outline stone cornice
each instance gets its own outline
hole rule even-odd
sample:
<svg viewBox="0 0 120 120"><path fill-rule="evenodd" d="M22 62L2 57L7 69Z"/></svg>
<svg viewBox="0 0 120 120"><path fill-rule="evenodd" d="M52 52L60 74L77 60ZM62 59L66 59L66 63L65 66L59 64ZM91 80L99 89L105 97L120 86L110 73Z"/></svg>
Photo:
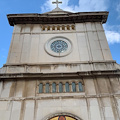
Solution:
<svg viewBox="0 0 120 120"><path fill-rule="evenodd" d="M120 77L120 70L102 70L100 71L80 71L76 72L62 73L6 73L2 74L1 72L0 76L0 80L5 79L47 79L45 80L50 79L57 79L55 78L64 79L64 78L67 79L65 78L71 79L75 79L85 77L104 77L102 76L106 77L104 76L108 77L112 76L113 77L118 77L116 76Z"/></svg>
<svg viewBox="0 0 120 120"><path fill-rule="evenodd" d="M37 66L40 65L38 66L51 65L70 65L74 64L72 65L79 64L89 64L100 63L104 63L104 64L108 63L112 64L110 63L116 63L116 61L114 60L103 60L101 61L82 61L76 62L78 61L74 62L56 62L42 63L18 63L20 64L16 63L7 63L3 65L4 67L11 66L26 66L24 65L33 66Z"/></svg>
<svg viewBox="0 0 120 120"><path fill-rule="evenodd" d="M4 98L0 98L0 101L17 101L32 100L44 100L48 99L46 100L51 99L79 99L94 98L99 98L112 97L110 98L116 97L120 97L120 93L109 94L107 93L103 94L91 95L85 95L85 93L83 92L79 92L81 93L73 93L68 95L68 93L58 93L60 94L56 93L50 93L50 94L44 93L43 95L41 94L37 95L39 96L33 97L12 97ZM51 94L52 94L55 96L51 96Z"/></svg>
<svg viewBox="0 0 120 120"><path fill-rule="evenodd" d="M106 23L108 16L109 13L105 11L106 12L80 12L76 13L60 14L8 14L7 17L10 25L13 26L17 24L67 24L76 23L91 22L97 22Z"/></svg>

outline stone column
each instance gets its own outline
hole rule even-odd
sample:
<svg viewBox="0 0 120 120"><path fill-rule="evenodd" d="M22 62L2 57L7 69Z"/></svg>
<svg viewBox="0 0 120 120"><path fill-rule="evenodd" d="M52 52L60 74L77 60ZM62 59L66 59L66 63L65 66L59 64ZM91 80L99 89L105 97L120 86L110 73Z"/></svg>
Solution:
<svg viewBox="0 0 120 120"><path fill-rule="evenodd" d="M60 26L60 31L62 31L62 26Z"/></svg>
<svg viewBox="0 0 120 120"><path fill-rule="evenodd" d="M69 82L70 88L70 92L74 92L72 90L72 82Z"/></svg>
<svg viewBox="0 0 120 120"><path fill-rule="evenodd" d="M63 92L67 92L65 90L65 82L61 83L63 84Z"/></svg>
<svg viewBox="0 0 120 120"><path fill-rule="evenodd" d="M45 87L46 83L43 83L43 93L47 92L45 91Z"/></svg>
<svg viewBox="0 0 120 120"><path fill-rule="evenodd" d="M45 27L45 31L48 31L48 29L46 25Z"/></svg>
<svg viewBox="0 0 120 120"><path fill-rule="evenodd" d="M50 31L52 31L52 26L50 26Z"/></svg>
<svg viewBox="0 0 120 120"><path fill-rule="evenodd" d="M56 83L56 92L59 93L59 83Z"/></svg>
<svg viewBox="0 0 120 120"><path fill-rule="evenodd" d="M79 82L77 81L75 82L76 86L76 92L79 92Z"/></svg>
<svg viewBox="0 0 120 120"><path fill-rule="evenodd" d="M49 85L49 90L51 94L52 92L52 82L50 82Z"/></svg>
<svg viewBox="0 0 120 120"><path fill-rule="evenodd" d="M65 31L67 31L67 26L65 26Z"/></svg>
<svg viewBox="0 0 120 120"><path fill-rule="evenodd" d="M70 30L73 30L72 27L73 26L70 26Z"/></svg>

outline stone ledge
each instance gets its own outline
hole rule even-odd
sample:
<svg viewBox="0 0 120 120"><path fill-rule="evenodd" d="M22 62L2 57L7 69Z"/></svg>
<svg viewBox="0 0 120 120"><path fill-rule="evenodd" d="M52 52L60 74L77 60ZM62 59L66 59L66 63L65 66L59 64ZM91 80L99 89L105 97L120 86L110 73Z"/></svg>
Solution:
<svg viewBox="0 0 120 120"><path fill-rule="evenodd" d="M93 62L89 61L85 61L87 62L83 62L69 63L70 62L66 63L56 63L44 64L46 63L40 64L8 64L4 65L4 67L0 69L0 73L2 74L6 73L10 74L15 73L19 74L20 73L40 73L38 74L43 73L72 73L83 72L100 71L107 71L111 70L112 71L116 70L120 70L120 68L118 64L117 65L115 61L95 61Z"/></svg>
<svg viewBox="0 0 120 120"><path fill-rule="evenodd" d="M104 12L80 12L76 13L60 14L8 14L7 17L10 25L13 26L16 24L62 24L60 23L64 24L75 23L92 22L97 22L106 23L108 15L108 12L106 11Z"/></svg>
<svg viewBox="0 0 120 120"><path fill-rule="evenodd" d="M45 100L48 99L46 100L51 99L80 99L95 98L99 98L110 97L114 98L112 97L120 97L120 94L110 94L104 95L100 94L102 95L81 95L67 96L55 96L45 97L47 96L41 97L19 97L5 98L0 98L0 101L17 101L32 100Z"/></svg>
<svg viewBox="0 0 120 120"><path fill-rule="evenodd" d="M18 63L20 64L16 63L7 63L3 65L4 67L9 66L19 66L23 65L21 66L28 65L33 66L40 65L38 66L45 65L58 65L71 64L69 65L74 64L88 64L101 63L116 63L116 61L114 60L104 60L100 61L82 61L76 62L78 61L74 62L68 62L70 61L66 62L57 62L51 63L53 62L45 63Z"/></svg>
<svg viewBox="0 0 120 120"><path fill-rule="evenodd" d="M75 79L83 77L94 77L98 76L102 77L109 76L109 77L111 76L120 77L120 70L108 70L106 71L81 71L83 72L79 71L77 72L61 73L8 73L0 74L0 79L41 79L39 78L46 79L57 79L55 78L59 79L57 78L61 79L66 78L71 79Z"/></svg>

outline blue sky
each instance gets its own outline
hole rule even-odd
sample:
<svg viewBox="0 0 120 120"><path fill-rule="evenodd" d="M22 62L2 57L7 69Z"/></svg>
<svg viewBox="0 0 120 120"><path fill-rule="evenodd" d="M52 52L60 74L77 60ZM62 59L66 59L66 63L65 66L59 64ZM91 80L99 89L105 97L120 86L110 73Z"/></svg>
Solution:
<svg viewBox="0 0 120 120"><path fill-rule="evenodd" d="M114 61L115 59L120 65L120 0L79 0L59 0L63 2L63 4L58 6L64 10L74 12L80 12L99 11L110 11L107 23L104 26L105 31L109 45ZM53 5L52 6L52 1L55 1L53 0L1 0L0 3L0 67L2 67L6 62L10 44L12 36L13 29L14 28L10 26L7 19L7 14L29 13L43 13L51 10L55 8L57 6Z"/></svg>

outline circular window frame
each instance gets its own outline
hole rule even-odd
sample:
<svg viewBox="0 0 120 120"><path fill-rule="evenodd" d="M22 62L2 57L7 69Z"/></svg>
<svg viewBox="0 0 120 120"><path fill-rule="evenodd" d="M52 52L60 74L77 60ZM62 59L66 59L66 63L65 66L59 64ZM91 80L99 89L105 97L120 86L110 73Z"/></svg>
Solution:
<svg viewBox="0 0 120 120"><path fill-rule="evenodd" d="M58 37L55 37L47 41L45 45L45 51L50 55L57 57L63 57L69 55L72 51L73 47L72 42L68 39L64 37L60 37L62 36ZM54 52L51 48L51 44L56 41L59 40L63 41L67 43L68 47L66 51L60 53Z"/></svg>

